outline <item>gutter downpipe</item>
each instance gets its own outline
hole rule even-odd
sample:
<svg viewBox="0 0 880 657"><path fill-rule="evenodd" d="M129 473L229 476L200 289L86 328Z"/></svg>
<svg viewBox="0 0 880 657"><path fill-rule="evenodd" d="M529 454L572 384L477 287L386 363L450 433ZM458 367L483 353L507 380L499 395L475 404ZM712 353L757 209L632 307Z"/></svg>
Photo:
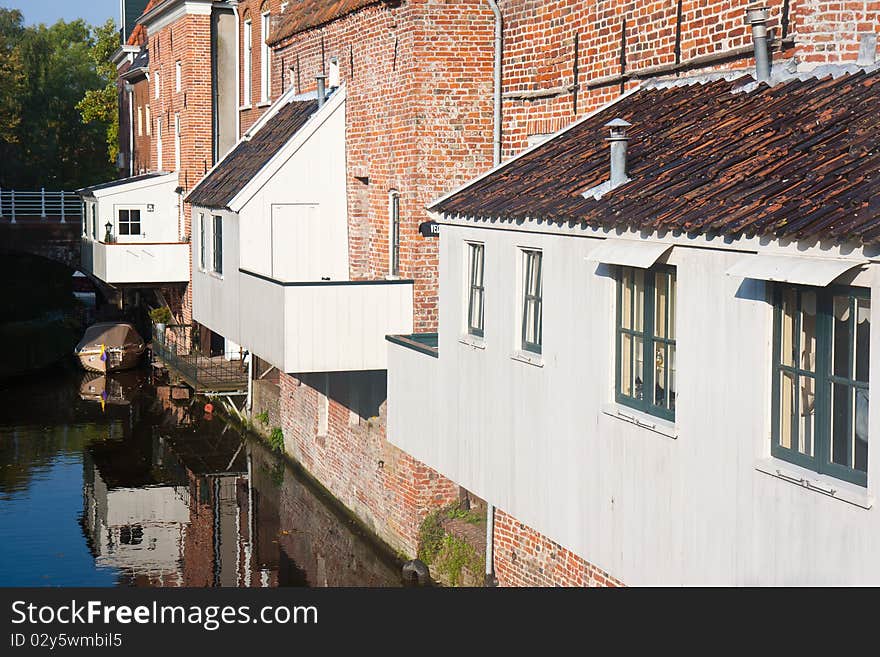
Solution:
<svg viewBox="0 0 880 657"><path fill-rule="evenodd" d="M133 86L131 83L125 82L127 88L128 96L129 132L129 177L133 177L134 151L134 141L133 118Z"/></svg>
<svg viewBox="0 0 880 657"><path fill-rule="evenodd" d="M240 33L241 27L239 17L237 1L231 4L235 22L235 60L236 64L235 69L235 95L236 99L235 103L236 131L236 144L241 137L241 93L240 89L241 79L241 71L240 73L241 61L240 51L241 45L241 38Z"/></svg>
<svg viewBox="0 0 880 657"><path fill-rule="evenodd" d="M501 163L502 145L502 68L503 46L503 17L496 0L486 0L493 12L495 21L494 32L494 68L493 73L494 95L493 157L493 167L497 167ZM486 520L487 524L486 531L485 579L484 586L497 586L494 568L494 523L495 507L487 501Z"/></svg>

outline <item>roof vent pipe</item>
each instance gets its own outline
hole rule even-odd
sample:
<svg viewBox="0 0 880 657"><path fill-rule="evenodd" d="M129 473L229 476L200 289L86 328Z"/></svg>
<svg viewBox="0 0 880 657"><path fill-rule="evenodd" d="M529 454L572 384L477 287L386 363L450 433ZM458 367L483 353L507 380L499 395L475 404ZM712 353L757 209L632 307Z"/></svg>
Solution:
<svg viewBox="0 0 880 657"><path fill-rule="evenodd" d="M317 84L317 94L318 108L320 109L323 105L325 101L326 97L326 86L325 88L326 75L320 74L316 76Z"/></svg>
<svg viewBox="0 0 880 657"><path fill-rule="evenodd" d="M771 63L768 39L767 22L769 18L769 10L766 6L752 5L747 8L746 19L751 27L754 47L754 56L756 64L756 78L758 82L769 82L771 72Z"/></svg>
<svg viewBox="0 0 880 657"><path fill-rule="evenodd" d="M606 124L605 127L610 128L611 133L607 140L610 144L611 164L611 175L610 180L612 189L629 181L627 173L627 151L629 138L626 133L631 124L623 119L617 118Z"/></svg>

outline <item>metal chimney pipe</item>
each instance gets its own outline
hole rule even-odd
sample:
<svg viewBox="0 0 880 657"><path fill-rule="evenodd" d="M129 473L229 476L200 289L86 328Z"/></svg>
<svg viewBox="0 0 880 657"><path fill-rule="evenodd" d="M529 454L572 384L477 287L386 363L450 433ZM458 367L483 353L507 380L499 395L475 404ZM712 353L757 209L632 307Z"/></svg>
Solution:
<svg viewBox="0 0 880 657"><path fill-rule="evenodd" d="M629 180L627 173L627 151L629 138L626 133L631 124L625 120L617 118L613 120L605 125L611 132L607 140L610 144L611 166L611 175L610 180L612 187L616 187L625 183Z"/></svg>
<svg viewBox="0 0 880 657"><path fill-rule="evenodd" d="M326 97L326 78L327 76L323 74L318 74L320 75L316 76L317 84L318 108L320 109L323 105L325 101Z"/></svg>
<svg viewBox="0 0 880 657"><path fill-rule="evenodd" d="M747 8L746 19L751 27L752 31L756 69L756 79L760 82L766 82L770 80L771 70L771 61L769 49L767 22L769 18L769 10L766 6L754 5Z"/></svg>

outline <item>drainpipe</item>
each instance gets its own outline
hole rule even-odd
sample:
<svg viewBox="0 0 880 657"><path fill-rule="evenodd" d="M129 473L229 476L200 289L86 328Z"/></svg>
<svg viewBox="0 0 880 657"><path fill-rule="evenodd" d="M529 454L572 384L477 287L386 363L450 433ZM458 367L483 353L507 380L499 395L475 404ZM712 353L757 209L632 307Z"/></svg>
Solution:
<svg viewBox="0 0 880 657"><path fill-rule="evenodd" d="M766 6L754 5L747 8L746 18L751 27L754 47L754 56L756 64L756 79L760 82L769 82L771 71L771 63L769 50L767 22L769 18L769 10Z"/></svg>
<svg viewBox="0 0 880 657"><path fill-rule="evenodd" d="M239 109L241 107L240 76L240 69L241 63L240 52L241 42L240 32L241 26L239 20L239 16L237 3L232 3L232 7L235 24L235 95L236 99L235 104L236 130L236 141L241 138L241 113Z"/></svg>
<svg viewBox="0 0 880 657"><path fill-rule="evenodd" d="M497 4L496 0L487 0L495 18L494 69L493 73L494 91L494 116L493 139L493 165L498 166L501 161L502 104L502 66L503 44L503 24L501 11Z"/></svg>
<svg viewBox="0 0 880 657"><path fill-rule="evenodd" d="M246 402L246 413L249 419L252 411L253 393L253 355L250 351L248 354L248 382Z"/></svg>
<svg viewBox="0 0 880 657"><path fill-rule="evenodd" d="M493 12L495 21L494 30L494 54L493 77L494 115L493 138L493 165L497 166L501 163L502 107L502 68L503 46L503 17L496 0L486 0ZM485 586L496 586L494 566L494 521L495 507L487 501L486 553L485 558Z"/></svg>
<svg viewBox="0 0 880 657"><path fill-rule="evenodd" d="M128 82L124 82L124 88L128 95L129 132L129 177L133 176L134 152L134 141L133 118L133 85Z"/></svg>

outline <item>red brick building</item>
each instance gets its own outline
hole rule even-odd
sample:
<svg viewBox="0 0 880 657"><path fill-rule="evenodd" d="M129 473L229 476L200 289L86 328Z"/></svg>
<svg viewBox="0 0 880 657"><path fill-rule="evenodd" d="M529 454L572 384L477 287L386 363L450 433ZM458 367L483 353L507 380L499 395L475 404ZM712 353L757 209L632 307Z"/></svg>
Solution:
<svg viewBox="0 0 880 657"><path fill-rule="evenodd" d="M345 143L349 281L374 281L397 278L413 280L413 329L424 334L438 330L438 251L436 241L419 234L429 203L492 167L494 14L487 0L448 2L437 0L353 0L333 3L245 0L227 10L210 7L212 3L166 1L148 10L152 127L152 170L177 169L184 196L231 147L228 108L232 107L235 138L245 134L282 93L314 94L316 76L323 75L329 88L344 87L347 98ZM502 153L507 159L648 79L754 66L744 3L722 2L596 0L589 2L498 1L503 20L502 75ZM429 510L458 498L457 486L386 441L386 371L375 371L281 372L273 389L278 399L264 399L254 412L271 409L283 429L288 452L389 543L413 555L419 524ZM828 2L821 0L768 0L774 66L798 70L825 63L851 63L875 58L880 6L877 2ZM496 573L502 584L604 584L614 578L498 510L496 527ZM210 23L233 19L236 71L211 69L218 47ZM181 236L192 236L191 211L181 206ZM566 567L546 567L539 555L557 554ZM183 316L189 321L191 303L183 301Z"/></svg>

